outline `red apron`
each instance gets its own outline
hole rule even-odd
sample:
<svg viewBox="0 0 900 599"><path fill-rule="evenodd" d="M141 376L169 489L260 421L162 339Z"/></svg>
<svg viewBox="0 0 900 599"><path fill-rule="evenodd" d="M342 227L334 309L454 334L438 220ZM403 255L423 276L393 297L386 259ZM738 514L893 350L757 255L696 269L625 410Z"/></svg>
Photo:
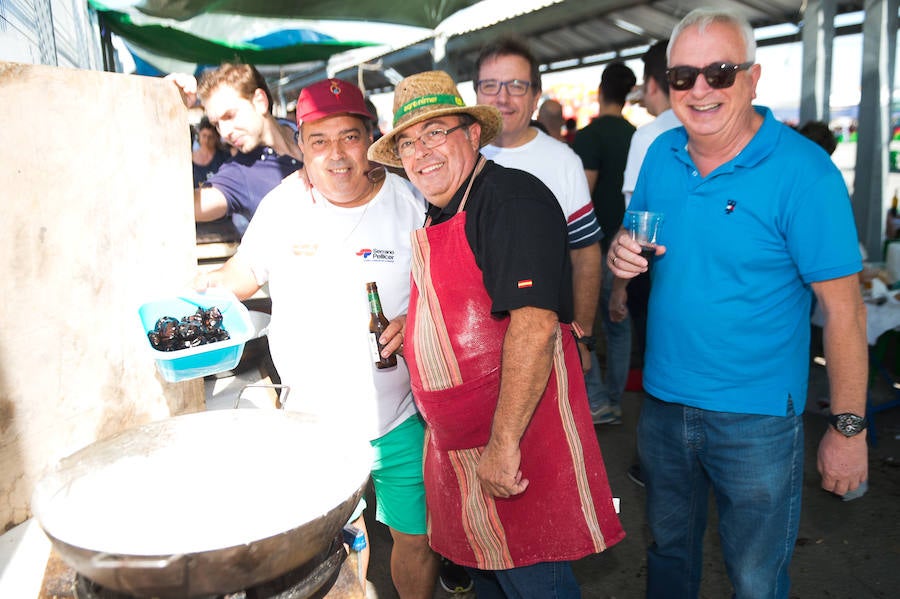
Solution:
<svg viewBox="0 0 900 599"><path fill-rule="evenodd" d="M491 302L464 232L466 216L462 211L447 222L413 232L413 280L404 346L415 400L427 424L424 468L430 544L436 552L459 564L490 570L510 569L540 562L574 560L606 549L625 537L613 507L606 473L589 410L578 351L569 325L561 325L557 333L550 381L520 442L522 476L531 482L522 494L506 499L485 495L475 474L478 460L488 440L499 391L502 346L509 319L491 315Z"/></svg>

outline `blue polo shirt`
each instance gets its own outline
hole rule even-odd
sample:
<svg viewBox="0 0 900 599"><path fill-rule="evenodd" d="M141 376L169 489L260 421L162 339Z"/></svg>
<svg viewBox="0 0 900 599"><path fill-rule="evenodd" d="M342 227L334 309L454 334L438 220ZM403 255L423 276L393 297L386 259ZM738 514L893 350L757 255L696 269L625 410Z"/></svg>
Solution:
<svg viewBox="0 0 900 599"><path fill-rule="evenodd" d="M263 197L289 175L302 167L303 163L289 155L279 155L271 148L262 146L247 153L239 153L221 165L217 172L208 179L204 185L214 187L226 197L228 204L227 213L232 219L241 236Z"/></svg>
<svg viewBox="0 0 900 599"><path fill-rule="evenodd" d="M662 400L714 411L785 416L789 397L799 413L806 399L808 379L811 283L854 274L862 268L851 203L841 174L823 149L775 119L767 108L756 108L765 121L750 142L736 157L702 178L686 149L687 135L683 126L661 134L648 150L629 209L663 212L664 220L659 239L668 252L654 261L649 309L647 343L643 384L649 393Z"/></svg>

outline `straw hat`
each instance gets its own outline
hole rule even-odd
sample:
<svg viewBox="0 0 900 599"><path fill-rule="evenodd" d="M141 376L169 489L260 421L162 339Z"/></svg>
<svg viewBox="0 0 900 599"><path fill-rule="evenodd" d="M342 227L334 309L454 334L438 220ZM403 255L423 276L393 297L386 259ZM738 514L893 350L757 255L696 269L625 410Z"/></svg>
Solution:
<svg viewBox="0 0 900 599"><path fill-rule="evenodd" d="M480 143L482 147L492 141L502 130L502 118L500 113L495 107L484 105L466 106L462 99L452 78L444 71L428 71L404 78L395 88L393 108L394 116L393 129L371 145L368 151L369 160L390 166L403 168L401 161L395 152L395 139L398 134L407 128L423 121L440 116L454 114L470 114L482 127Z"/></svg>

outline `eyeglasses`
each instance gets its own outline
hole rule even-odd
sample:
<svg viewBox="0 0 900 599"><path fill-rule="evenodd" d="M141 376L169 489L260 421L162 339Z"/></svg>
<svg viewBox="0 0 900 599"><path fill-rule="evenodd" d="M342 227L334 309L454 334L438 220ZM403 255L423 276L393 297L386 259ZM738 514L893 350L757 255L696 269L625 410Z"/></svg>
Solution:
<svg viewBox="0 0 900 599"><path fill-rule="evenodd" d="M506 81L501 81L494 79L485 79L476 82L476 91L480 92L487 95L499 95L501 89L505 86L509 95L514 96L524 96L532 85L532 82L515 79Z"/></svg>
<svg viewBox="0 0 900 599"><path fill-rule="evenodd" d="M426 148L432 149L443 145L446 141L448 135L456 130L469 126L466 124L461 124L457 126L449 129L431 129L414 138L401 139L396 145L395 152L399 157L404 158L412 156L415 152L416 145L420 140Z"/></svg>
<svg viewBox="0 0 900 599"><path fill-rule="evenodd" d="M696 82L698 75L702 73L708 85L714 89L723 89L731 87L735 82L737 72L748 69L755 63L749 62L739 64L727 63L713 63L701 68L689 66L674 66L666 70L666 77L671 88L678 91L684 91L692 89Z"/></svg>
<svg viewBox="0 0 900 599"><path fill-rule="evenodd" d="M311 136L304 145L306 151L316 154L322 154L331 152L333 144L339 144L341 148L353 148L359 145L362 141L362 135L356 131L343 134L335 138L328 139L322 135Z"/></svg>

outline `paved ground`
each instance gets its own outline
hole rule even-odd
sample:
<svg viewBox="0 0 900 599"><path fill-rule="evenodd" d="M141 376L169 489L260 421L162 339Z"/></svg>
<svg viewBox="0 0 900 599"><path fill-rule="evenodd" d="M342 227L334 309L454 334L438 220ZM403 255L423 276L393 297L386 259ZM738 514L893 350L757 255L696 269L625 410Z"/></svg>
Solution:
<svg viewBox="0 0 900 599"><path fill-rule="evenodd" d="M900 430L900 407L880 414L875 420L881 443L870 451L870 490L863 498L850 502L844 502L819 488L819 478L816 469L816 446L827 423L819 413L806 413L806 458L803 509L799 538L791 568L792 582L791 597L805 599L833 598L850 599L891 598L900 596ZM636 599L644 596L646 565L644 550L650 539L645 523L643 490L627 478L626 471L635 458L634 431L642 398L640 393L626 393L623 425L597 427L597 434L605 459L614 495L621 496L621 519L628 536L618 545L603 554L589 557L576 563L575 568L585 599ZM369 521L373 550L369 571L370 597L392 599L398 597L390 583L386 548L390 546L390 536L382 525ZM706 539L702 597L711 599L730 597L731 588L721 563L713 511ZM827 398L827 384L824 367L813 364L811 373L809 405L815 406L821 398ZM874 387L875 401L884 401L892 390L878 380ZM452 596L438 589L433 598L445 599ZM471 599L475 594L469 593L459 599Z"/></svg>

